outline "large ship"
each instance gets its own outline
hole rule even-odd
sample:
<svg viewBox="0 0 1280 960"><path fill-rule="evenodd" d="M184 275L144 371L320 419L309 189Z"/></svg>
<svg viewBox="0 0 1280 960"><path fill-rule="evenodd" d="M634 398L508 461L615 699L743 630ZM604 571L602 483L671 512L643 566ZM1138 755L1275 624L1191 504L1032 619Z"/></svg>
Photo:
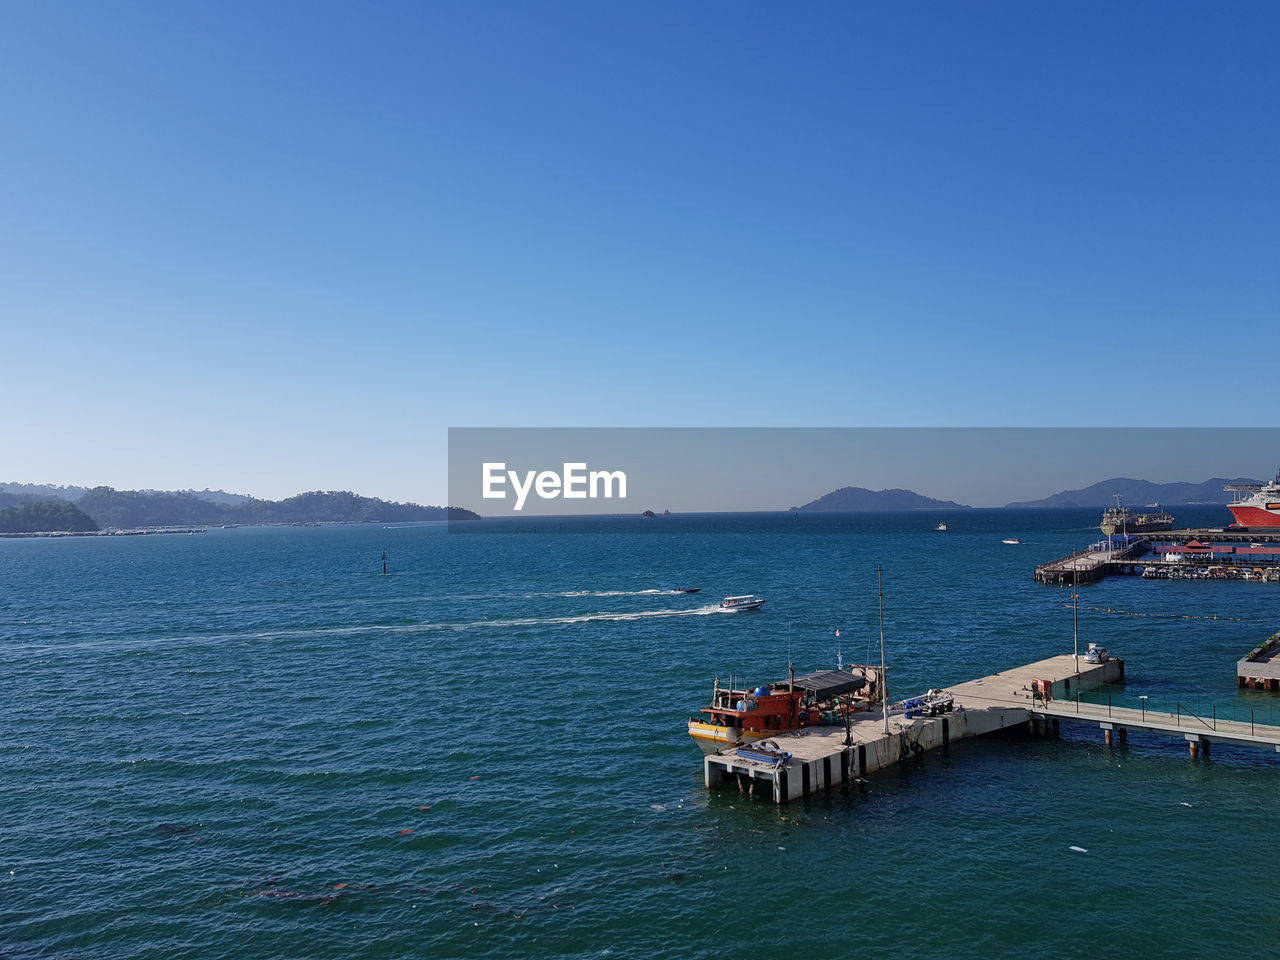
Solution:
<svg viewBox="0 0 1280 960"><path fill-rule="evenodd" d="M1223 489L1236 492L1238 498L1228 506L1238 526L1249 528L1280 528L1280 470L1276 476L1272 482L1261 485L1228 485Z"/></svg>
<svg viewBox="0 0 1280 960"><path fill-rule="evenodd" d="M1176 519L1166 512L1160 511L1159 504L1152 505L1157 512L1151 513L1132 514L1128 508L1123 506L1120 494L1115 494L1116 506L1106 508L1099 525L1102 532L1109 536L1116 534L1157 532L1172 529Z"/></svg>

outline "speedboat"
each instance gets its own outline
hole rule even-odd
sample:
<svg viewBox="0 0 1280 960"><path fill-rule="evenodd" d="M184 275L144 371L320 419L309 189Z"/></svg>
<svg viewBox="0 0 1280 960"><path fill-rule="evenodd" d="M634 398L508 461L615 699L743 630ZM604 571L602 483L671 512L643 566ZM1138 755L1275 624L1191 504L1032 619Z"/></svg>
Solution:
<svg viewBox="0 0 1280 960"><path fill-rule="evenodd" d="M678 588L673 592L679 593L683 593L690 594L699 592L701 588L695 587L691 588Z"/></svg>
<svg viewBox="0 0 1280 960"><path fill-rule="evenodd" d="M1002 540L1002 543L1007 544L1021 544L1021 540L1017 538L1006 538Z"/></svg>
<svg viewBox="0 0 1280 960"><path fill-rule="evenodd" d="M720 609L731 611L754 610L758 609L766 602L765 598L757 597L753 595L743 595L745 596L728 597L724 598L720 604Z"/></svg>

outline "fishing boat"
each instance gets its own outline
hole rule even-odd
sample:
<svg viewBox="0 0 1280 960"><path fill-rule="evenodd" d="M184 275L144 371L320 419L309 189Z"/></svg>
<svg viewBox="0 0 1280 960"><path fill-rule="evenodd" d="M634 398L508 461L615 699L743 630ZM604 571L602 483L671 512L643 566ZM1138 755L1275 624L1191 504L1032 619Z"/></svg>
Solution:
<svg viewBox="0 0 1280 960"><path fill-rule="evenodd" d="M1154 532L1172 529L1176 519L1166 512L1160 511L1157 503L1155 513L1132 514L1128 508L1123 506L1121 495L1115 494L1116 506L1106 508L1099 524L1100 531L1109 536L1116 534Z"/></svg>
<svg viewBox="0 0 1280 960"><path fill-rule="evenodd" d="M936 531L945 531L949 530L947 522L943 522L938 524L935 528Z"/></svg>
<svg viewBox="0 0 1280 960"><path fill-rule="evenodd" d="M704 716L689 718L688 733L705 753L715 753L733 746L752 744L783 733L808 727L844 724L847 715L872 709L878 701L878 673L874 667L859 666L821 671L753 688L722 687L718 679L715 683L711 703L700 711Z"/></svg>
<svg viewBox="0 0 1280 960"><path fill-rule="evenodd" d="M1223 489L1236 492L1238 498L1227 506L1235 519L1235 525L1248 529L1280 527L1280 470L1271 483L1260 485L1228 485Z"/></svg>
<svg viewBox="0 0 1280 960"><path fill-rule="evenodd" d="M1017 538L1004 538L1001 543L1014 545L1021 544L1021 540Z"/></svg>
<svg viewBox="0 0 1280 960"><path fill-rule="evenodd" d="M757 597L753 595L743 595L745 596L727 597L722 600L719 606L721 610L734 611L757 610L766 602L765 598Z"/></svg>

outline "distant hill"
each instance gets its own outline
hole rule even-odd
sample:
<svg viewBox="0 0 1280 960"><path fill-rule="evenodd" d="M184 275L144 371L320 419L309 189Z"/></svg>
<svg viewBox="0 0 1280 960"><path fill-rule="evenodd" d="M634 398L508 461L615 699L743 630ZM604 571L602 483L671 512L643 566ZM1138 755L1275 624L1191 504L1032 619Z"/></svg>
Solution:
<svg viewBox="0 0 1280 960"><path fill-rule="evenodd" d="M95 531L100 528L90 517L66 500L51 499L0 509L0 533L67 532L82 532Z"/></svg>
<svg viewBox="0 0 1280 960"><path fill-rule="evenodd" d="M909 490L895 488L875 491L859 487L845 487L827 494L800 507L792 507L791 512L903 511L921 509L945 509L968 508L963 504L926 497Z"/></svg>
<svg viewBox="0 0 1280 960"><path fill-rule="evenodd" d="M0 506L55 498L75 503L92 488L82 486L0 482ZM137 491L143 493L189 493L200 499L216 503L231 504L248 502L254 499L250 496L205 488L204 490L168 491L149 490Z"/></svg>
<svg viewBox="0 0 1280 960"><path fill-rule="evenodd" d="M0 482L0 497L16 497L21 502L34 502L38 500L58 499L71 502L75 501L90 488L80 486L64 485ZM4 500L0 500L2 506Z"/></svg>
<svg viewBox="0 0 1280 960"><path fill-rule="evenodd" d="M392 522L478 518L478 514L462 509L393 502L359 496L348 491L313 491L278 501L249 499L238 503L215 503L191 492L119 491L109 487L97 487L85 493L76 504L102 527L128 528L151 526L334 522Z"/></svg>
<svg viewBox="0 0 1280 960"><path fill-rule="evenodd" d="M360 496L348 491L312 491L279 501L259 500L248 496L211 490L193 491L117 490L107 485L91 488L37 484L0 483L0 512L5 512L10 522L24 525L6 532L52 531L163 526L337 522L394 522L454 519L479 519L478 513L458 508L401 503ZM47 523L82 523L79 517L96 526L48 526L30 529L25 524L39 516ZM17 511L39 505L42 509L18 519Z"/></svg>
<svg viewBox="0 0 1280 960"><path fill-rule="evenodd" d="M1101 507L1114 505L1114 495L1120 493L1126 506L1141 507L1153 503L1169 506L1203 503L1227 504L1233 496L1222 489L1227 484L1257 484L1263 481L1246 478L1212 478L1200 483L1180 482L1158 483L1128 478L1111 478L1082 489L1064 491L1040 500L1008 503L1007 508L1084 507Z"/></svg>
<svg viewBox="0 0 1280 960"><path fill-rule="evenodd" d="M189 489L184 491L141 491L146 493L157 492L164 493L173 492L190 494L200 499L214 503L227 504L237 504L249 502L254 500L253 496L231 493L221 490L211 490L206 488L202 490Z"/></svg>

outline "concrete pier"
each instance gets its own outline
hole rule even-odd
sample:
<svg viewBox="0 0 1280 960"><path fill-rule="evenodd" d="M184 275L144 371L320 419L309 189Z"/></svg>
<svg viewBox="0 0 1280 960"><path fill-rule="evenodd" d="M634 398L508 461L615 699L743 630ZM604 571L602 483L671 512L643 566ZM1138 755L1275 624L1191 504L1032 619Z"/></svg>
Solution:
<svg viewBox="0 0 1280 960"><path fill-rule="evenodd" d="M1280 633L1276 633L1263 643L1237 662L1237 681L1238 687L1280 692Z"/></svg>
<svg viewBox="0 0 1280 960"><path fill-rule="evenodd" d="M1127 549L1099 551L1090 548L1036 567L1034 576L1037 582L1059 585L1085 584L1095 582L1115 573L1134 573L1142 564L1140 558L1150 550L1150 544L1145 540L1139 540Z"/></svg>
<svg viewBox="0 0 1280 960"><path fill-rule="evenodd" d="M1186 740L1191 757L1208 757L1213 741L1250 746L1259 746L1280 752L1280 726L1196 716L1185 712L1170 713L1072 701L1051 702L1046 705L1037 705L1031 709L1035 716L1093 725L1103 730L1104 742L1111 743L1112 733L1117 733L1123 743L1129 730L1140 730Z"/></svg>
<svg viewBox="0 0 1280 960"><path fill-rule="evenodd" d="M843 726L812 727L770 738L767 743L792 756L784 762L774 763L742 757L733 749L704 757L704 781L709 789L736 783L743 792L771 795L775 803L782 803L860 778L924 751L945 749L951 742L1029 723L1034 705L1069 697L1074 706L1076 693L1123 680L1124 661L1113 659L1094 665L1070 656L1058 656L948 688L954 699L954 709L942 715L908 718L900 709L890 714L887 724L879 712L855 714L847 729ZM1058 730L1051 714L1041 724L1045 733Z"/></svg>

